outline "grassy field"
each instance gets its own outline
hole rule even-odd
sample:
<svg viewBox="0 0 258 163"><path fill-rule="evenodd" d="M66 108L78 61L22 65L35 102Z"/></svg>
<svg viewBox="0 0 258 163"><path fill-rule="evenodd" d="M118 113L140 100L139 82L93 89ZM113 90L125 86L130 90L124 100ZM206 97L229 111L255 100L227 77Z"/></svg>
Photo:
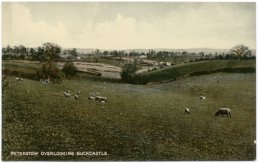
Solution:
<svg viewBox="0 0 258 163"><path fill-rule="evenodd" d="M94 63L98 62L96 63L102 63L111 65L119 67L123 67L123 66L126 62L122 60L117 60L110 58L86 58L85 61L87 62Z"/></svg>
<svg viewBox="0 0 258 163"><path fill-rule="evenodd" d="M2 160L139 160L254 160L256 155L256 147L254 143L256 137L255 132L256 113L255 104L256 97L255 84L255 73L214 73L214 74L190 77L163 84L149 85L139 85L121 84L87 80L67 80L60 84L42 84L37 81L30 80L16 81L14 77L8 77L9 87L3 91L3 113ZM56 152L103 151L108 152L107 156L11 156L10 151L33 151L44 152L49 151ZM232 118L213 117L218 107L229 107L232 111ZM88 100L89 94L95 91L108 98L108 102L104 104ZM80 89L81 93L79 100L64 97L62 92L68 88L73 93ZM190 108L191 114L184 114L185 107ZM200 95L206 96L206 100L199 100ZM220 77L220 82L217 82L217 77ZM196 83L201 87L195 87Z"/></svg>
<svg viewBox="0 0 258 163"><path fill-rule="evenodd" d="M35 73L37 70L42 64L39 62L35 61L17 60L4 60L3 63L2 68L3 66L3 70L19 71L22 72L31 73Z"/></svg>
<svg viewBox="0 0 258 163"><path fill-rule="evenodd" d="M176 80L189 75L193 76L198 75L209 74L217 72L255 72L255 60L215 60L211 61L204 61L178 64L173 66L149 72L140 73L135 75L126 81L127 83L140 84L157 83L167 81ZM109 65L104 64L84 63L77 63L75 64L80 72L76 77L82 77L88 74L88 68L97 70L93 70L101 74L101 78L100 76L94 77L94 79L99 79L100 81L105 80L109 81L112 80L117 80L117 81L121 79L120 72L121 71L119 67L113 67ZM25 78L34 79L33 77L37 70L41 65L41 63L35 61L17 60L5 60L3 63L3 69L5 73L14 75L19 74ZM61 69L63 63L57 63Z"/></svg>

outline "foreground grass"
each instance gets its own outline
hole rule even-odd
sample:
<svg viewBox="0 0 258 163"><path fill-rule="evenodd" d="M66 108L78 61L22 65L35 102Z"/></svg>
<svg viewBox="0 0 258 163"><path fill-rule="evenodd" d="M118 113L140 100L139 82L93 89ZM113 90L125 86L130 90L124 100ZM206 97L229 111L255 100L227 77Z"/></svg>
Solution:
<svg viewBox="0 0 258 163"><path fill-rule="evenodd" d="M52 84L44 85L37 81L27 80L16 82L12 76L7 79L10 83L3 96L3 148L2 153L3 160L255 160L255 154L255 119L256 115L255 106L255 74L237 74L217 73L217 74L192 77L164 84L145 86L110 83L86 80L68 80L60 84ZM11 156L10 151L75 151L108 151L108 156L19 156ZM232 111L232 118L216 118L212 116L219 107L230 107ZM94 91L98 92L102 95L108 97L108 103L104 104L88 100L89 93ZM62 93L66 88L74 93L79 89L81 93L79 100L63 97ZM192 110L190 115L184 114L184 107L188 107ZM206 96L207 100L199 100L200 95ZM221 81L217 83L216 76L221 76ZM198 83L201 87L194 87Z"/></svg>

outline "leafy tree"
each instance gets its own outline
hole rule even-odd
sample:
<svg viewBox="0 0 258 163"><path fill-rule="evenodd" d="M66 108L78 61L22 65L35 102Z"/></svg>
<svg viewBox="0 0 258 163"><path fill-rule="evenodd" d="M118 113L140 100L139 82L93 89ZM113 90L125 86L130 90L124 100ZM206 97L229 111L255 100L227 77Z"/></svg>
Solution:
<svg viewBox="0 0 258 163"><path fill-rule="evenodd" d="M47 65L48 64L43 64L42 67L37 70L37 76L41 79L63 79L63 73L59 70L55 64Z"/></svg>
<svg viewBox="0 0 258 163"><path fill-rule="evenodd" d="M59 55L61 51L61 47L60 47L57 45L53 43L44 43L43 46L43 51L44 57L45 57L47 61L47 65L50 66L53 62L58 60L60 57Z"/></svg>
<svg viewBox="0 0 258 163"><path fill-rule="evenodd" d="M110 53L108 51L104 51L103 54L105 56L106 56Z"/></svg>
<svg viewBox="0 0 258 163"><path fill-rule="evenodd" d="M44 49L42 47L38 47L36 53L36 57L35 55L36 60L38 60L42 62L43 62L45 58L44 57Z"/></svg>
<svg viewBox="0 0 258 163"><path fill-rule="evenodd" d="M251 54L251 52L247 46L241 45L237 45L230 50L231 54L237 56L238 59L243 58L241 57L247 56Z"/></svg>
<svg viewBox="0 0 258 163"><path fill-rule="evenodd" d="M183 51L182 53L183 55L187 55L189 53L187 51Z"/></svg>
<svg viewBox="0 0 258 163"><path fill-rule="evenodd" d="M6 48L6 53L12 53L13 51L13 49L8 45Z"/></svg>
<svg viewBox="0 0 258 163"><path fill-rule="evenodd" d="M118 53L115 49L114 51L111 51L110 54L111 55L115 57L118 57Z"/></svg>
<svg viewBox="0 0 258 163"><path fill-rule="evenodd" d="M100 55L101 53L99 49L96 49L94 52L95 55Z"/></svg>
<svg viewBox="0 0 258 163"><path fill-rule="evenodd" d="M42 58L43 56L45 60L46 61L38 71L37 73L40 78L47 79L62 79L62 74L55 64L53 64L55 60L56 62L60 57L59 55L61 51L61 49L58 45L51 43L44 43L42 49L38 48L38 53L40 49L40 52L42 56L43 54Z"/></svg>
<svg viewBox="0 0 258 163"><path fill-rule="evenodd" d="M123 67L121 74L122 81L123 80L125 81L130 80L130 78L134 76L136 71L139 69L139 64L137 60L134 60L134 62L125 64Z"/></svg>
<svg viewBox="0 0 258 163"><path fill-rule="evenodd" d="M74 57L77 57L78 55L78 53L76 49L74 48L70 50L70 54Z"/></svg>
<svg viewBox="0 0 258 163"><path fill-rule="evenodd" d="M21 55L25 57L28 53L26 47L22 45L21 45L17 48L19 48L19 55Z"/></svg>

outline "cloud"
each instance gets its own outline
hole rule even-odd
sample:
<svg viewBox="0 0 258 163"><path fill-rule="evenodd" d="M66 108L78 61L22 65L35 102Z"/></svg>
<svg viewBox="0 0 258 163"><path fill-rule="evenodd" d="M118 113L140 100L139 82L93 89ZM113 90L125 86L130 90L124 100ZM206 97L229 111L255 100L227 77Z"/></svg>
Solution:
<svg viewBox="0 0 258 163"><path fill-rule="evenodd" d="M3 15L4 19L3 26L3 44L6 45L8 44L15 45L21 44L29 46L38 46L44 43L45 42L54 42L58 44L67 44L70 42L66 41L71 36L62 22L57 22L56 25L50 25L43 21L34 21L30 12L30 11L25 5L16 3L13 3L9 6L5 5L3 6L9 9L5 11Z"/></svg>
<svg viewBox="0 0 258 163"><path fill-rule="evenodd" d="M112 21L107 21L99 23L94 30L92 34L94 38L93 43L92 41L92 46L96 47L99 46L106 48L111 48L109 47L123 49L132 47L139 48L144 47L149 37L150 38L157 33L156 32L152 25L147 23L139 22L134 18L132 17L125 17L122 15L118 14L114 20Z"/></svg>
<svg viewBox="0 0 258 163"><path fill-rule="evenodd" d="M37 17L31 13L39 12L35 6L25 5L22 3L9 3L8 5L4 3L3 14L3 44L22 44L28 46L39 46L43 43L48 41L56 43L63 47L76 47L89 48L112 49L145 48L201 48L205 47L214 48L230 48L237 44L244 44L252 48L256 46L255 37L255 4L241 3L177 3L174 8L173 3L168 3L166 9L155 10L155 4L148 3L136 7L130 12L121 12L121 10L116 10L116 5L96 3L99 5L92 5L81 3L77 5L73 2L72 6L66 4L64 8L52 4L45 5L45 7L41 6L40 11ZM144 13L149 18L143 19ZM151 11L146 8L152 5ZM126 5L124 5L124 10L127 10ZM134 12L139 11L139 16ZM86 6L87 11L83 11ZM49 17L50 13L54 17ZM141 11L141 7L145 9ZM106 9L108 8L108 14Z"/></svg>

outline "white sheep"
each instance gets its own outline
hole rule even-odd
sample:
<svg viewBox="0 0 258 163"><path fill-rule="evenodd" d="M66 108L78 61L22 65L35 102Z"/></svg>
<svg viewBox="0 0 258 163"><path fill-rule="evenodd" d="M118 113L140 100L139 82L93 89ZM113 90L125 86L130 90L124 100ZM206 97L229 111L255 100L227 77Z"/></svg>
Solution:
<svg viewBox="0 0 258 163"><path fill-rule="evenodd" d="M107 102L107 97L100 96L96 96L95 99L95 100L99 101L103 101Z"/></svg>
<svg viewBox="0 0 258 163"><path fill-rule="evenodd" d="M88 99L91 100L95 100L95 97L90 96Z"/></svg>
<svg viewBox="0 0 258 163"><path fill-rule="evenodd" d="M67 92L63 92L64 96L66 97L70 97L72 95L66 91Z"/></svg>
<svg viewBox="0 0 258 163"><path fill-rule="evenodd" d="M219 108L215 114L215 116L217 116L221 115L223 118L224 114L228 117L231 117L231 109L227 108Z"/></svg>
<svg viewBox="0 0 258 163"><path fill-rule="evenodd" d="M185 108L185 113L189 114L190 113L190 109L189 108Z"/></svg>
<svg viewBox="0 0 258 163"><path fill-rule="evenodd" d="M74 95L74 99L78 100L79 98L79 96L78 95Z"/></svg>
<svg viewBox="0 0 258 163"><path fill-rule="evenodd" d="M200 96L200 100L201 99L205 100L207 98L204 96Z"/></svg>

